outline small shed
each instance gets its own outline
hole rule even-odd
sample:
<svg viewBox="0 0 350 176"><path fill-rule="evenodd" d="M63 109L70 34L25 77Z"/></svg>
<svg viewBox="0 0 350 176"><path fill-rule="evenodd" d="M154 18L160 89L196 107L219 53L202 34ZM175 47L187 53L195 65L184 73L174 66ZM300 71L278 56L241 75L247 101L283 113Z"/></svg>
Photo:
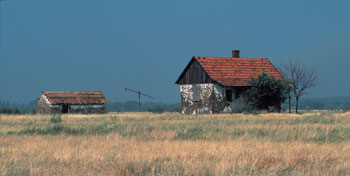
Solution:
<svg viewBox="0 0 350 176"><path fill-rule="evenodd" d="M247 82L251 78L257 78L262 71L278 79L283 77L267 58L240 58L239 54L239 50L232 50L232 57L203 57L193 56L187 65L180 75L176 82L180 87L182 109L182 113L188 114L209 113L238 112L245 108L248 103L248 97L246 91L252 86ZM281 105L275 105L277 112L281 107Z"/></svg>
<svg viewBox="0 0 350 176"><path fill-rule="evenodd" d="M43 92L37 104L36 113L42 114L65 113L69 113L80 112L85 109L92 109L96 112L100 111L104 111L107 101L102 92L100 91L49 91L47 92Z"/></svg>

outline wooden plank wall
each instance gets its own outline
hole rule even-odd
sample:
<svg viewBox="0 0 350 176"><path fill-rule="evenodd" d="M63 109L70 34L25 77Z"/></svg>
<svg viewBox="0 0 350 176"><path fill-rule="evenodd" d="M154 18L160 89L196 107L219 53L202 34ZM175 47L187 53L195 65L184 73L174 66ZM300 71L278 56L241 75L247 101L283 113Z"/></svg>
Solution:
<svg viewBox="0 0 350 176"><path fill-rule="evenodd" d="M181 85L186 84L198 84L209 83L213 83L213 81L209 76L202 68L196 60L193 60L193 61L189 67L188 66L186 70L184 70L184 73L180 79L178 83L179 84Z"/></svg>

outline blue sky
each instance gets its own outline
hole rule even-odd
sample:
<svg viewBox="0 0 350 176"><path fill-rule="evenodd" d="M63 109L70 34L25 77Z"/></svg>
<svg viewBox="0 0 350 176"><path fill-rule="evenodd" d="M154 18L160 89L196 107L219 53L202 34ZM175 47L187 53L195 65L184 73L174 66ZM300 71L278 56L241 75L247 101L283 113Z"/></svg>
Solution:
<svg viewBox="0 0 350 176"><path fill-rule="evenodd" d="M0 98L16 102L24 102L37 99L42 91L57 90L102 90L107 98L112 101L137 100L135 95L122 89L126 87L142 91L155 97L157 102L180 102L179 86L174 83L192 56L231 56L231 49L241 49L241 57L267 57L274 64L297 58L304 66L317 69L320 77L318 86L313 88L308 97L350 96L350 84L349 80L350 70L350 1L310 0L224 0L220 1L198 0L178 0L174 1L160 0L8 0L1 3Z"/></svg>

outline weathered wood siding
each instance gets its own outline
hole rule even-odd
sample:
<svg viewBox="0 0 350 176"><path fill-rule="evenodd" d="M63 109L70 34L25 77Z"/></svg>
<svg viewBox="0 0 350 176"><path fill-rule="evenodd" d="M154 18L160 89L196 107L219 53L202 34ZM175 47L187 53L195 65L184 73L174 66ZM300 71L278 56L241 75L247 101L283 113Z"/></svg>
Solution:
<svg viewBox="0 0 350 176"><path fill-rule="evenodd" d="M200 65L196 60L192 60L189 66L185 69L178 82L176 83L181 85L186 84L200 84L209 83L213 83L213 81Z"/></svg>

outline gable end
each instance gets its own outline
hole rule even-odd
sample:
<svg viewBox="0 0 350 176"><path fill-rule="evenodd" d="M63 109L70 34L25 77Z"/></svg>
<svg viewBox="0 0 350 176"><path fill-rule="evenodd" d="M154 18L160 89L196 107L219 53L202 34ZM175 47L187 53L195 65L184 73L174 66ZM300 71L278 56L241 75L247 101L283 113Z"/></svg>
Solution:
<svg viewBox="0 0 350 176"><path fill-rule="evenodd" d="M193 57L189 63L187 65L184 70L181 74L176 82L176 84L182 85L185 84L197 84L210 83L214 83L214 82L196 59Z"/></svg>

